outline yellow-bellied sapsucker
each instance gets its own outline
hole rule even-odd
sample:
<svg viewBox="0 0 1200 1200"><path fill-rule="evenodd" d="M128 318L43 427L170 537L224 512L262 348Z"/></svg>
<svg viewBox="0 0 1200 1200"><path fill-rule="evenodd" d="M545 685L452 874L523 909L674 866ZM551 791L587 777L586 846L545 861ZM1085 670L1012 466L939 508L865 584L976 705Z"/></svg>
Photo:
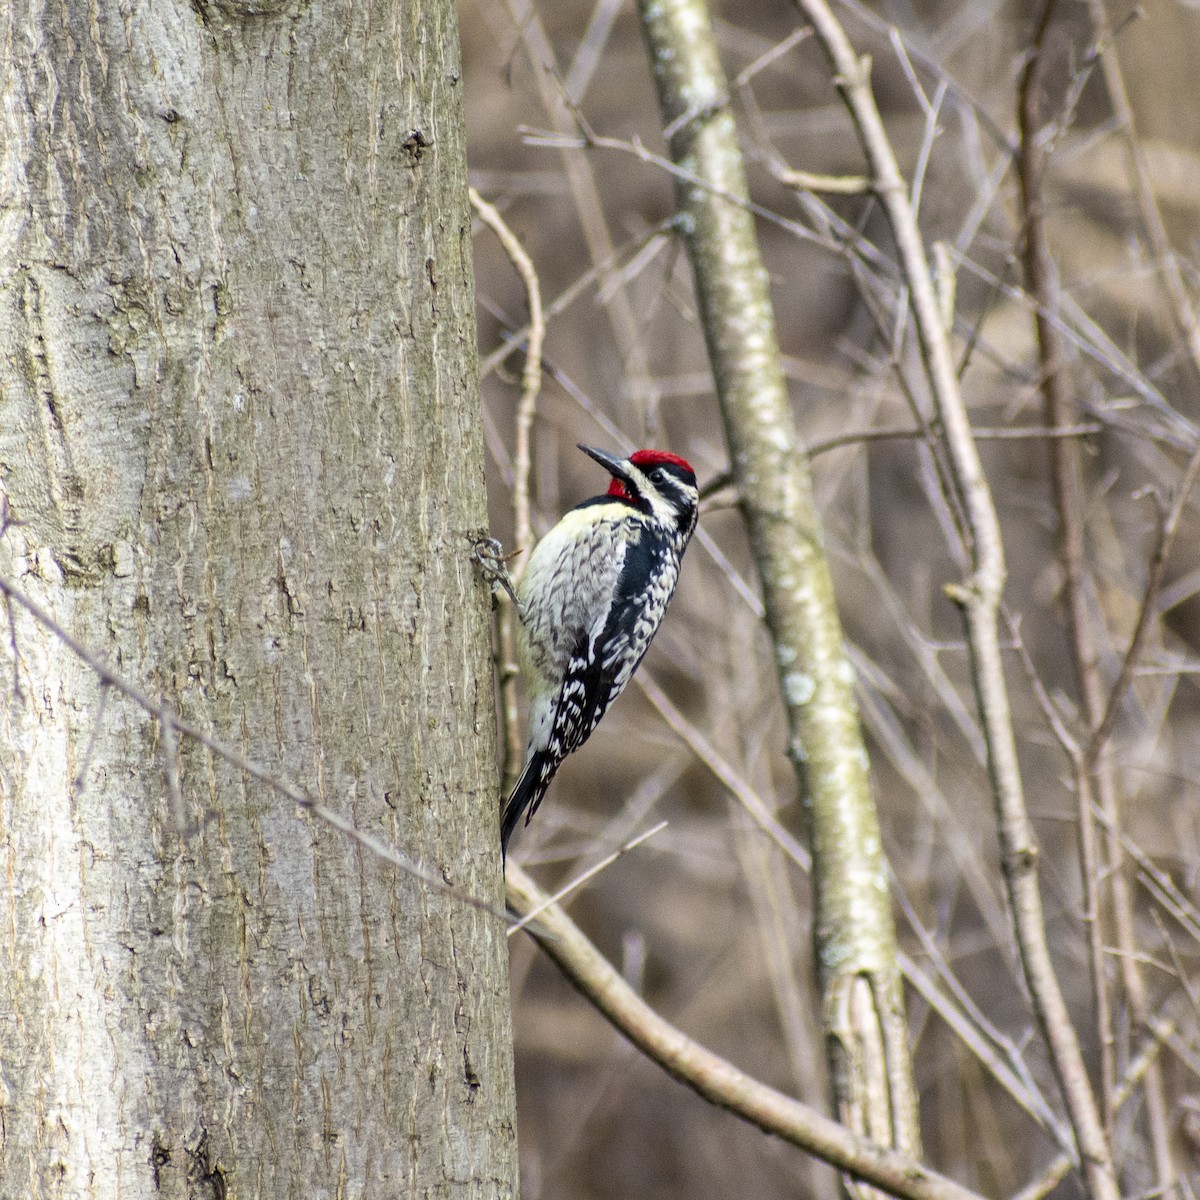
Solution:
<svg viewBox="0 0 1200 1200"><path fill-rule="evenodd" d="M523 814L527 822L537 808L563 758L585 742L638 666L659 626L676 585L681 558L697 523L698 492L695 474L685 459L663 451L641 450L624 460L584 445L579 447L613 475L607 493L586 501L567 513L535 547L518 588L521 654L530 692L530 726L524 770L502 810L502 851Z"/></svg>

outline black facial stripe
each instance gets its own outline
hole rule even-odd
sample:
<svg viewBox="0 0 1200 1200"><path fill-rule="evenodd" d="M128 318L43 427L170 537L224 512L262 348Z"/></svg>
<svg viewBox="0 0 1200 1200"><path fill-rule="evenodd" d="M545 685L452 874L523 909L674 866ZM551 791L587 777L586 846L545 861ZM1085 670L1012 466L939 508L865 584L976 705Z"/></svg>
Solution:
<svg viewBox="0 0 1200 1200"><path fill-rule="evenodd" d="M673 477L669 477L661 482L653 481L660 496L677 508L696 505L697 496L695 484Z"/></svg>
<svg viewBox="0 0 1200 1200"><path fill-rule="evenodd" d="M647 469L643 468L645 474L649 477L654 475L658 472L662 472L666 479L681 486L696 487L695 475L676 464L667 462L652 466Z"/></svg>

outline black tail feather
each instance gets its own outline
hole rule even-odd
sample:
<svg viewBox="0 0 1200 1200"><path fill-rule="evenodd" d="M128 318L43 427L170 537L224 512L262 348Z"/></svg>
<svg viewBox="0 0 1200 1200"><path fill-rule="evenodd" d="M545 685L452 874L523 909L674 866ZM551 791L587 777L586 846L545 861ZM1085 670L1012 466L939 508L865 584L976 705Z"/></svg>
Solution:
<svg viewBox="0 0 1200 1200"><path fill-rule="evenodd" d="M536 752L530 756L518 781L503 808L501 827L502 856L506 857L509 841L523 814L526 825L539 806L557 768L557 764L550 755L540 752Z"/></svg>

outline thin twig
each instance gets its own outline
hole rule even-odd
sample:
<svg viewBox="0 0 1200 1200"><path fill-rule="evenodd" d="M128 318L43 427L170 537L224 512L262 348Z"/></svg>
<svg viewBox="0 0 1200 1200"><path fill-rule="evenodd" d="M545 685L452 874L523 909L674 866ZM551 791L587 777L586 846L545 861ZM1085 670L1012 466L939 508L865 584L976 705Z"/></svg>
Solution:
<svg viewBox="0 0 1200 1200"><path fill-rule="evenodd" d="M615 151L632 156L645 163L658 167L680 182L699 187L716 198L725 200L792 234L801 240L818 244L835 251L838 247L811 229L743 196L738 196L703 179L694 172L652 151L637 137L627 140L593 134L558 135L530 129L525 131L524 143L528 145L552 148L599 149ZM880 267L886 267L888 261L862 238L855 248L865 250Z"/></svg>
<svg viewBox="0 0 1200 1200"><path fill-rule="evenodd" d="M995 1080L1036 1123L1050 1133L1068 1156L1068 1162L1078 1163L1069 1128L1057 1118L1030 1077L1027 1068L1022 1074L1004 1061L992 1046L997 1040L995 1031L989 1029L978 1010L966 1011L960 1006L963 997L956 1003L949 1000L920 966L908 955L901 952L900 961L906 980L957 1036ZM1001 1050L1011 1063L1017 1060L1016 1048L1006 1040L1000 1043ZM939 974L948 979L954 979L943 962L939 962Z"/></svg>
<svg viewBox="0 0 1200 1200"><path fill-rule="evenodd" d="M1200 916L1176 888L1168 876L1154 869L1149 869L1149 859L1139 862L1138 880L1159 906L1167 912L1196 943L1200 946ZM1130 857L1137 857L1131 853Z"/></svg>
<svg viewBox="0 0 1200 1200"><path fill-rule="evenodd" d="M1112 1098L1112 1106L1115 1113L1121 1110L1149 1070L1155 1067L1163 1045L1169 1042L1175 1030L1175 1021L1162 1020L1151 1023L1150 1036L1138 1054L1129 1064ZM1073 1165L1071 1156L1061 1152L1043 1169L1042 1173L1013 1196L1010 1200L1043 1200L1070 1172Z"/></svg>
<svg viewBox="0 0 1200 1200"><path fill-rule="evenodd" d="M1172 248L1154 191L1116 48L1115 31L1111 30L1103 0L1087 0L1093 27L1102 75L1116 119L1122 134L1139 210L1162 287L1169 301L1168 307L1179 331L1186 343L1194 372L1200 375L1200 320L1181 269L1178 256ZM1126 20L1131 20L1140 11L1135 7Z"/></svg>
<svg viewBox="0 0 1200 1200"><path fill-rule="evenodd" d="M531 460L530 439L542 377L542 352L546 327L542 308L540 283L531 258L495 208L484 200L473 187L469 192L472 205L496 235L525 285L529 315L529 322L521 393L515 420L512 499L514 518L514 567L511 573L513 586L518 583L527 563L534 539L529 494ZM516 695L516 622L520 617L515 599L500 596L498 616L499 679L504 749L503 792L510 793L521 770L523 754Z"/></svg>
<svg viewBox="0 0 1200 1200"><path fill-rule="evenodd" d="M531 64L539 99L556 132L560 135L587 128L577 105L563 84L554 49L532 0L508 0L507 6ZM630 429L647 421L652 429L657 418L657 397L637 317L627 289L619 283L604 290L602 304L627 373L647 397L646 412L630 412L625 423ZM564 143L559 146L562 164L592 263L596 265L615 261L615 249L592 167L586 156ZM609 283L610 273L605 271L604 282Z"/></svg>
<svg viewBox="0 0 1200 1200"><path fill-rule="evenodd" d="M177 727L172 714L160 711L158 723L167 789L168 804L173 818L177 835L182 839L187 835L186 811L181 782L181 765Z"/></svg>
<svg viewBox="0 0 1200 1200"><path fill-rule="evenodd" d="M1122 952L1120 967L1132 1018L1139 1026L1146 1023L1150 1003L1136 954L1135 923L1131 891L1124 868L1122 840L1118 837L1119 819L1114 757L1110 740L1124 696L1128 690L1151 628L1159 618L1158 602L1167 563L1183 512L1200 470L1200 446L1190 460L1174 502L1161 527L1134 633L1105 703L1097 676L1096 693L1088 709L1093 731L1082 765L1081 782L1086 783L1086 772L1094 763L1099 785L1100 809L1105 816L1107 865L1111 886L1118 947ZM1162 1075L1155 1063L1146 1072L1145 1091L1148 1125L1159 1186L1168 1192L1178 1179L1169 1130L1169 1114ZM1086 800L1086 789L1081 787L1080 794Z"/></svg>
<svg viewBox="0 0 1200 1200"><path fill-rule="evenodd" d="M870 181L862 176L837 176L818 174L789 167L781 163L770 163L772 176L781 184L792 189L830 194L845 195L863 194L871 190Z"/></svg>
<svg viewBox="0 0 1200 1200"><path fill-rule="evenodd" d="M496 209L474 189L469 188L470 201L482 220L495 234L521 278L526 290L529 318L525 363L522 375L522 391L517 410L515 429L513 508L515 521L515 550L523 556L517 563L514 577L518 580L533 540L528 484L530 469L530 438L542 376L542 351L546 328L543 314L539 279L530 256Z"/></svg>
<svg viewBox="0 0 1200 1200"><path fill-rule="evenodd" d="M95 713L92 718L91 730L84 754L72 781L72 789L77 796L81 794L86 784L86 777L96 746L103 723L112 686L107 681L101 680L99 686L99 694ZM6 593L5 599L11 615L12 599Z"/></svg>
<svg viewBox="0 0 1200 1200"><path fill-rule="evenodd" d="M766 51L741 70L733 80L733 86L739 89L746 87L756 75L794 48L812 36L811 30L798 27Z"/></svg>
<svg viewBox="0 0 1200 1200"><path fill-rule="evenodd" d="M649 673L644 669L633 676L633 683L641 690L669 727L689 748L699 761L729 792L740 803L754 823L804 872L810 872L812 865L811 854L795 837L782 826L761 796L711 744L697 728L683 715Z"/></svg>
<svg viewBox="0 0 1200 1200"><path fill-rule="evenodd" d="M1075 415L1065 343L1052 316L1059 311L1058 289L1044 222L1044 181L1048 152L1040 117L1047 39L1056 0L1046 0L1018 87L1019 143L1017 165L1024 228L1023 259L1028 290L1035 303L1035 318L1046 426L1056 429L1070 424ZM1098 722L1103 699L1097 663L1097 649L1087 601L1088 581L1085 563L1084 497L1078 443L1055 439L1047 444L1058 528L1069 642L1089 727ZM1092 811L1093 782L1090 767L1076 763L1076 797L1081 883L1084 896L1083 920L1087 936L1096 1034L1100 1050L1100 1094L1108 1140L1113 1136L1113 1118L1110 1104L1115 1078L1115 1047L1103 947L1104 935L1099 889L1100 857ZM1096 783L1115 806L1110 762L1102 762Z"/></svg>
<svg viewBox="0 0 1200 1200"><path fill-rule="evenodd" d="M590 267L575 279L544 308L543 317L547 322L564 313L589 288L617 274L621 260L628 256L636 259L655 243L663 240L670 233L672 221L666 220L653 227L644 234L614 251L612 257ZM521 327L511 329L504 335L503 343L480 360L480 376L484 379L527 342L531 327L527 324Z"/></svg>
<svg viewBox="0 0 1200 1200"><path fill-rule="evenodd" d="M572 879L552 895L547 897L543 904L536 907L525 913L507 929L507 936L511 937L520 930L525 928L551 905L560 904L563 900L628 853L659 833L668 826L669 822L665 819L629 840L586 870Z"/></svg>
<svg viewBox="0 0 1200 1200"><path fill-rule="evenodd" d="M1157 615L1157 600L1169 556L1190 494L1200 476L1200 446L1190 459L1172 505L1161 527L1135 629L1117 677L1109 694L1103 717L1095 728L1086 756L1087 763L1094 763L1110 738L1126 693L1143 650L1148 633Z"/></svg>
<svg viewBox="0 0 1200 1200"><path fill-rule="evenodd" d="M1040 315L1053 322L1070 344L1106 370L1138 396L1162 423L1156 428L1139 428L1125 423L1134 433L1159 439L1172 446L1192 448L1200 436L1200 426L1176 410L1154 384L1104 332L1093 320L1064 296L1062 300L1068 311L1055 314L1043 311ZM1026 290L1013 284L955 248L950 248L956 263L995 290L997 294L1026 309L1036 310L1036 302Z"/></svg>
<svg viewBox="0 0 1200 1200"><path fill-rule="evenodd" d="M1096 423L1083 422L1059 428L1050 428L1042 426L1004 428L980 427L973 430L976 440L1043 440L1081 438L1101 432L1103 427ZM816 456L855 443L937 437L937 428L925 429L910 426L886 428L854 432L809 443L807 449L810 456Z"/></svg>

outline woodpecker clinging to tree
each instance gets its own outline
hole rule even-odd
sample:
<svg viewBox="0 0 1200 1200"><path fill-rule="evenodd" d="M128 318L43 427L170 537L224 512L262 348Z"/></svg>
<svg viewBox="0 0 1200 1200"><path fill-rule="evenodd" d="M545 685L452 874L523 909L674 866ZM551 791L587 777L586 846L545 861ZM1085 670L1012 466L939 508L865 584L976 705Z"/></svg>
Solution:
<svg viewBox="0 0 1200 1200"><path fill-rule="evenodd" d="M530 694L530 727L524 770L502 810L502 851L523 814L526 821L534 814L563 758L584 743L635 671L662 619L677 582L681 558L697 522L698 492L695 474L686 460L666 452L642 449L624 460L587 446L579 447L613 475L607 493L586 501L567 513L535 547L517 591L521 655Z"/></svg>

